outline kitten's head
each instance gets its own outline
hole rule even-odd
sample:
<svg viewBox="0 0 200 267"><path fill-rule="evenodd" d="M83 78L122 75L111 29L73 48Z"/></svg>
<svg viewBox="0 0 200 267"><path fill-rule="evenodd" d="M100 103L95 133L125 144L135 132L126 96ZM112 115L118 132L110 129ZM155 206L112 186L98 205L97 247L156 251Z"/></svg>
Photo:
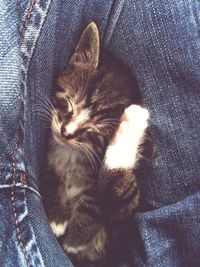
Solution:
<svg viewBox="0 0 200 267"><path fill-rule="evenodd" d="M93 21L87 27L81 36L75 51L70 60L68 69L63 72L58 79L58 88L54 97L53 102L55 110L53 114L52 128L55 141L60 144L65 145L78 145L84 143L103 146L104 148L114 133L119 124L120 118L125 108L133 102L131 88L132 90L133 83L128 70L114 57L105 51L100 51L99 33L96 25Z"/></svg>

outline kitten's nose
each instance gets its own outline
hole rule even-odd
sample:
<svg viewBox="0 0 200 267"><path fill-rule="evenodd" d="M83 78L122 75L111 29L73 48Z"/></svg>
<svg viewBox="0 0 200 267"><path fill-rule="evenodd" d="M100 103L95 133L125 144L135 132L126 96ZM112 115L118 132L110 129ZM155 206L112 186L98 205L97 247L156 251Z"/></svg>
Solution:
<svg viewBox="0 0 200 267"><path fill-rule="evenodd" d="M61 134L64 138L68 139L72 139L70 138L74 137L75 134L78 129L78 123L76 121L72 120L69 121L71 122L65 123L63 124L61 128Z"/></svg>
<svg viewBox="0 0 200 267"><path fill-rule="evenodd" d="M61 134L64 138L67 134L67 132L65 127L63 125L61 128Z"/></svg>
<svg viewBox="0 0 200 267"><path fill-rule="evenodd" d="M61 132L62 137L66 138L67 139L71 139L73 135L67 132L66 128L63 126L62 125Z"/></svg>

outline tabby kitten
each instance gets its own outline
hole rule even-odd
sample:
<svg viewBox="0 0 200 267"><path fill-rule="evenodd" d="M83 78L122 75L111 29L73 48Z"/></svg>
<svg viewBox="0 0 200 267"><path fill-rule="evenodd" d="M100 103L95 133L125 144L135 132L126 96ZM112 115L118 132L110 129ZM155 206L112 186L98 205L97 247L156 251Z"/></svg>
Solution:
<svg viewBox="0 0 200 267"><path fill-rule="evenodd" d="M145 140L148 116L147 110L142 107L138 93L134 90L131 75L124 65L105 50L100 51L99 34L96 24L92 22L85 29L69 62L69 68L61 74L58 80L58 88L53 99L52 118L52 134L48 151L46 172L42 180L41 189L45 209L53 231L65 251L78 266L101 266L105 266L105 261L108 249L112 242L112 237L116 235L125 221L138 206L139 196L139 190L135 173L142 152L142 145Z"/></svg>

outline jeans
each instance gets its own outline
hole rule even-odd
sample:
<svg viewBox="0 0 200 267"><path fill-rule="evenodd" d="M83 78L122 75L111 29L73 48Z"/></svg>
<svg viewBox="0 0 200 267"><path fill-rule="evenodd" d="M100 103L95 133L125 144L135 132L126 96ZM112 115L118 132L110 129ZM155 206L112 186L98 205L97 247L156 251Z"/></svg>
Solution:
<svg viewBox="0 0 200 267"><path fill-rule="evenodd" d="M151 117L150 131L157 145L157 154L155 160L146 162L140 172L141 204L137 213L133 216L128 239L124 241L125 245L121 246L121 258L119 266L160 266L165 267L200 266L200 191L200 149L200 75L200 0L143 0L139 1L125 0L90 1L34 0L16 1L0 0L0 7L0 206L0 266L44 266L51 267L73 266L58 244L49 227L38 190L38 179L45 157L46 137L49 130L40 116L34 110L35 106L43 105L45 101L44 96L50 96L55 88L54 83L56 75L64 69L82 31L91 20L97 21L101 34L101 41L129 67L136 79Z"/></svg>

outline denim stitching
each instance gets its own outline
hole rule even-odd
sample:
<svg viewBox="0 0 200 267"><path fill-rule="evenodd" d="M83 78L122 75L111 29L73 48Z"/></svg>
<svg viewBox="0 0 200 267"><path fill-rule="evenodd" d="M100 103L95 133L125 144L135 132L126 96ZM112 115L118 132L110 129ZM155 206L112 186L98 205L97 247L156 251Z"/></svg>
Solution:
<svg viewBox="0 0 200 267"><path fill-rule="evenodd" d="M38 40L41 33L42 27L45 21L48 12L51 5L52 0L46 0L44 7L40 1L35 0L31 0L31 2L27 10L27 14L22 28L21 35L21 52L22 62L21 66L22 70L21 89L22 99L24 107L23 118L21 118L22 125L25 126L26 116L26 109L27 89L28 91L27 84L27 79L28 67L35 49ZM31 221L27 222L28 218L27 217L25 222L29 224L29 228L28 233L30 234L31 242L35 245L34 254L38 262L37 266L44 266L44 261L39 248L38 248L34 230L32 229ZM22 187L30 190L37 194L40 197L39 193L32 188L24 184ZM35 263L34 257L32 259L31 253L33 250L33 246L30 250L29 258L30 256L29 263L33 259ZM21 188L21 183L15 183L14 188ZM38 15L40 19L37 25L37 21ZM24 199L26 207L27 208L26 200ZM21 177L21 182L23 182L23 177ZM29 253L29 249L27 247L28 251Z"/></svg>
<svg viewBox="0 0 200 267"><path fill-rule="evenodd" d="M28 67L29 64L31 59L42 28L44 22L48 12L51 5L52 0L47 0L46 2L46 6L42 7L39 2L40 1L32 0L28 10L24 25L25 25L23 30L22 31L21 36L22 34L21 44L22 66L22 90L25 96L22 98L25 98L27 89L26 87L26 83ZM37 15L39 15L41 19L41 20L38 26L37 27L34 20Z"/></svg>
<svg viewBox="0 0 200 267"><path fill-rule="evenodd" d="M49 10L52 0L47 0L46 2L46 6L43 8L36 0L32 0L32 1L29 7L27 15L25 21L25 26L22 35L21 51L22 59L22 78L21 82L22 90L22 99L24 107L24 109L26 109L26 105L25 101L27 94L27 77L28 67L34 51L37 42L42 28L42 26L45 20L47 13ZM41 18L41 21L38 28L36 26L34 20L34 18L38 13ZM22 119L24 126L24 123L26 119L25 115ZM32 20L29 18L33 18Z"/></svg>
<svg viewBox="0 0 200 267"><path fill-rule="evenodd" d="M21 183L25 186L26 185L25 174L26 173L21 173L20 176L20 183Z"/></svg>
<svg viewBox="0 0 200 267"><path fill-rule="evenodd" d="M23 28L21 34L23 38L24 36L24 35L28 26L28 23L30 19L33 8L35 4L36 0L32 0L28 10L28 12L26 16Z"/></svg>
<svg viewBox="0 0 200 267"><path fill-rule="evenodd" d="M16 197L15 194L15 187L12 187L11 192L11 198L13 214L15 222L16 233L17 239L19 243L23 253L27 266L30 266L28 262L28 254L24 244L21 238L20 230L19 225L19 221L17 219L17 214L15 204ZM12 164L12 168L11 173L12 171L12 177L13 185L16 185L16 153L18 146L18 134L17 136L16 143L14 149L12 159L13 160Z"/></svg>

